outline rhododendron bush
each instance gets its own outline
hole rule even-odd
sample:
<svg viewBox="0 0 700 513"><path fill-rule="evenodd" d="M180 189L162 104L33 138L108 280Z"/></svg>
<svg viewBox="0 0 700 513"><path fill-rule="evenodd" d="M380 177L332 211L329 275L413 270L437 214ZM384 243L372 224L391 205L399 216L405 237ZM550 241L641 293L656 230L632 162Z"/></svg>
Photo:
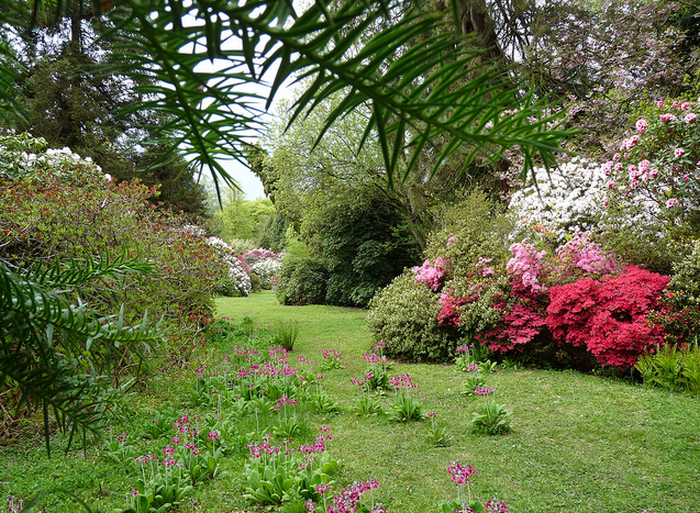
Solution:
<svg viewBox="0 0 700 513"><path fill-rule="evenodd" d="M699 109L694 102L683 100L668 100L646 107L636 120L629 136L621 141L617 150L602 166L606 176L606 206L601 227L607 244L633 263L638 263L649 269L670 273L674 261L690 251L687 242L700 236L700 126L698 118Z"/></svg>
<svg viewBox="0 0 700 513"><path fill-rule="evenodd" d="M158 209L147 200L157 193L157 189L145 187L137 181L116 183L104 175L97 166L65 149L57 152L46 150L44 141L26 138L3 139L0 155L5 170L16 170L4 172L0 189L0 229L2 233L0 257L18 268L28 269L40 264L52 265L57 261L86 258L115 259L124 254L150 261L156 269L142 280L129 280L124 288L110 288L110 284L95 284L90 296L92 307L107 315L115 314L125 305L125 323L140 319L146 309L150 319L163 318L171 339L177 347L173 354L184 355L194 342L194 337L211 316L213 307L212 292L213 281L220 268L213 254L196 227L188 226L184 218ZM34 153L21 149L30 148Z"/></svg>

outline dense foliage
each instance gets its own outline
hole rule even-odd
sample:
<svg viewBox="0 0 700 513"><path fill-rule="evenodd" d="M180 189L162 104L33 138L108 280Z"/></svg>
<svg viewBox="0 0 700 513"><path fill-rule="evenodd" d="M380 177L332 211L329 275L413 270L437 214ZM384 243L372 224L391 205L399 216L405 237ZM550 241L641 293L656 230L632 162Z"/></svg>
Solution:
<svg viewBox="0 0 700 513"><path fill-rule="evenodd" d="M204 238L186 227L186 219L156 208L147 200L157 191L135 182L114 183L91 162L82 159L68 149L40 151L43 143L37 140L6 139L2 151L5 181L0 191L1 228L3 235L0 256L9 264L19 269L30 269L38 265L51 266L57 261L67 263L77 258L92 258L98 256L110 260L124 254L150 263L155 270L149 276L127 281L122 287L98 288L91 292L91 306L106 316L124 308L126 323L140 319L146 311L152 319L163 318L164 326L168 326L174 347L171 355L186 356L192 348L193 337L212 315L212 283L221 269ZM36 153L19 152L19 147L28 144Z"/></svg>

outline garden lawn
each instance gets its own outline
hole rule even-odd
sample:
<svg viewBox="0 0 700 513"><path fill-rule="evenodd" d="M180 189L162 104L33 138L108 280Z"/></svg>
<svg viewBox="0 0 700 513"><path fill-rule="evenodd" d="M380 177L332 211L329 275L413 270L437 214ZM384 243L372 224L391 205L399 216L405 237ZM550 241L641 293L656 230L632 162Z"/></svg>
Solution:
<svg viewBox="0 0 700 513"><path fill-rule="evenodd" d="M361 378L366 366L362 354L374 345L364 324L365 310L320 306L282 307L269 291L243 298L221 299L217 302L218 314L240 323L245 316L261 329L281 321L299 321L299 336L289 361L296 362L300 356L315 363L309 367L322 376L323 387L339 403L341 413L309 415L307 436L313 439L320 426L327 425L333 437L327 452L344 463L336 480L341 487L356 480L376 479L380 484L374 495L393 513L437 513L441 501L455 499L457 492L446 470L453 461L474 466L477 472L472 478L471 496L484 502L497 495L515 513L561 512L630 513L698 513L700 506L700 398L610 379L567 372L501 369L485 375L486 386L497 389L494 398L511 412L511 433L495 437L470 433L471 413L489 397L461 396L467 374L458 372L454 366L394 363L389 371L392 376L408 373L418 387L408 392L421 402L423 413L436 412L435 421L446 428L453 439L449 447L433 447L426 439L431 422L392 423L383 415L363 418L350 412L360 396L359 388L351 384L351 377ZM49 461L38 438L0 448L0 491L26 498L50 491L39 503L48 513L81 511L73 498L80 498L97 511L110 512L121 506L134 485L135 468L107 461L104 449L91 448L85 456L72 450L66 457L58 451L65 440L55 439L53 458ZM181 504L179 511L204 513L258 511L244 500L242 470L248 454L244 449L225 455L219 476L196 487ZM134 406L133 425L115 427L115 432L128 432L132 439L138 438L139 426L149 425L155 411L169 403L175 412L189 408L187 397L194 381L194 371L162 373L129 400ZM234 347L212 344L199 352L191 366L213 366ZM342 368L320 371L324 350L333 349L341 355ZM382 400L383 411L389 411L395 392L390 392ZM146 451L150 442L140 440L136 451Z"/></svg>

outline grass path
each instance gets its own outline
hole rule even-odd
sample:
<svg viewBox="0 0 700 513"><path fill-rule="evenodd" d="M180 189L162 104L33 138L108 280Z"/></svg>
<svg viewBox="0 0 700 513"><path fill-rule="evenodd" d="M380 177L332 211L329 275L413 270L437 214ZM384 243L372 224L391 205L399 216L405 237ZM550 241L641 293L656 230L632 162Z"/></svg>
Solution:
<svg viewBox="0 0 700 513"><path fill-rule="evenodd" d="M240 321L246 315L260 327L294 319L300 323L299 338L291 355L294 362L300 355L316 362L311 369L319 369L324 348L339 351L344 368L323 371L323 387L340 405L342 413L309 417L311 439L320 425L328 425L334 438L329 451L344 462L337 484L344 486L356 480L376 479L380 484L376 494L391 513L438 513L439 502L457 498L446 469L454 461L474 466L472 495L483 502L495 496L508 504L512 513L700 513L700 399L595 376L539 370L500 370L486 376L487 386L497 388L496 399L512 413L512 434L494 437L473 434L469 430L472 413L484 398L461 396L466 375L456 372L454 365L393 364L391 375L409 374L419 387L412 392L423 404L423 412L436 411L437 421L447 428L453 439L449 447L434 447L424 439L431 422L394 423L383 416L359 417L350 412L359 395L349 379L361 376L366 366L361 355L373 345L364 322L366 311L322 306L281 307L269 291L248 297L218 300L218 314ZM38 511L50 513L81 513L78 498L90 506L95 513L117 513L139 477L134 465L119 465L105 457L104 446L91 447L85 456L78 450L62 455L60 436L54 442L54 457L49 461L38 437L0 448L0 510L11 493L27 499L41 495ZM162 442L143 439L138 432L151 423L155 412L166 406L179 413L199 414L189 400L194 382L194 369L170 370L152 376L129 400L134 414L129 425L115 426L116 433L127 432L136 455L161 450ZM266 511L245 505L242 472L247 456L242 447L225 456L220 477L198 485L173 513L255 513ZM194 357L192 367L213 364L232 347L208 346ZM393 392L383 399L384 412L390 408Z"/></svg>
<svg viewBox="0 0 700 513"><path fill-rule="evenodd" d="M453 366L395 364L391 374L409 373L420 387L415 394L423 403L424 413L434 410L455 439L449 448L434 448L424 440L430 422L399 424L380 418L360 418L347 413L357 399L349 377L360 376L365 366L360 356L373 345L364 323L365 311L322 306L288 307L279 306L270 292L243 298L219 300L219 314L239 319L246 312L255 321L298 320L301 330L294 354L320 361L323 348L341 352L344 368L326 372L323 384L341 404L345 413L320 420L330 426L335 436L333 450L343 457L345 480L376 478L391 511L403 513L437 511L438 502L456 497L445 468L454 460L471 465L478 470L472 492L484 502L495 494L517 512L612 512L700 513L700 400L691 397L594 376L538 370L501 370L488 376L488 385L497 388L496 399L512 412L513 433L498 438L472 434L468 429L472 411L483 398L467 398L460 395L465 376L456 372Z"/></svg>

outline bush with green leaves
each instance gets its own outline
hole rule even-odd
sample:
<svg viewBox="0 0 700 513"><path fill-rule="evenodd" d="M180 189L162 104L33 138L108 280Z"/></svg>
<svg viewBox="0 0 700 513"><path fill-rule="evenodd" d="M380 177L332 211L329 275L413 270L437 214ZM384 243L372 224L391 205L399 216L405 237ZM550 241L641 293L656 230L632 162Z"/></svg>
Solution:
<svg viewBox="0 0 700 513"><path fill-rule="evenodd" d="M682 343L691 341L700 331L700 239L692 243L692 251L689 255L675 263L673 267L674 271L668 286L668 290L663 298L665 308L651 316L651 320L662 327L669 343Z"/></svg>
<svg viewBox="0 0 700 513"><path fill-rule="evenodd" d="M324 304L326 296L326 283L328 279L328 271L326 267L321 261L311 258L298 258L289 256L283 259L280 277L276 287L276 295L281 304L290 305Z"/></svg>
<svg viewBox="0 0 700 513"><path fill-rule="evenodd" d="M147 310L150 319L163 318L163 325L168 327L173 347L169 354L178 358L186 357L194 346L202 325L210 320L213 307L212 289L214 280L221 268L212 251L195 227L189 226L183 217L156 208L147 200L158 193L156 188L147 188L136 181L117 183L105 177L95 165L70 153L71 167L63 162L54 173L54 160L37 155L31 171L19 180L7 182L0 189L0 229L3 235L0 257L18 269L31 269L40 264L47 266L59 261L63 266L78 258L89 260L98 255L108 261L124 254L150 263L154 271L146 276L126 280L122 286L84 286L91 306L105 316L124 309L124 322L138 322ZM11 158L28 159L28 155L0 150L0 159L7 163ZM130 363L124 352L124 361L118 360L114 363L126 365ZM36 150L43 145L38 140Z"/></svg>
<svg viewBox="0 0 700 513"><path fill-rule="evenodd" d="M464 302L453 304L453 300L472 286L475 270L483 271L486 267L504 268L508 257L509 236L513 229L513 223L497 200L492 199L482 191L466 192L456 203L435 212L442 226L430 236L425 256L427 260L423 267L407 270L388 287L379 291L371 301L368 324L375 340L386 342L386 355L415 361L424 360L453 360L457 347L466 330L476 332L500 319L500 313L492 307L491 295L502 292L503 283L495 283L491 294L483 294L483 299L465 306ZM464 311L464 327L448 321L440 315L452 309L456 315L458 308ZM484 257L488 255L494 261L487 266Z"/></svg>
<svg viewBox="0 0 700 513"><path fill-rule="evenodd" d="M441 325L437 318L440 308L438 301L440 295L429 290L425 286L415 284L415 275L408 269L388 286L378 292L370 302L367 323L373 338L385 342L384 353L388 357L404 359L410 361L422 361L426 360L445 361L451 359L461 338L459 331L455 328Z"/></svg>

